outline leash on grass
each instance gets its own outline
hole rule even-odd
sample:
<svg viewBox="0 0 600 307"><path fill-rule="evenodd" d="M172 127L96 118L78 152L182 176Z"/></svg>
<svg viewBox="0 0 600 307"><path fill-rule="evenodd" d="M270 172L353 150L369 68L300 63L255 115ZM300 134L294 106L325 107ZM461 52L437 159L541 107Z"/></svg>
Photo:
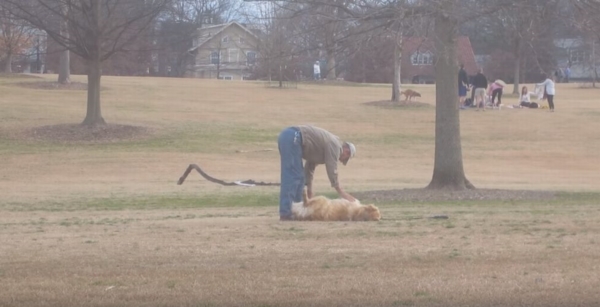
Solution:
<svg viewBox="0 0 600 307"><path fill-rule="evenodd" d="M183 184L183 183L192 170L196 170L199 174L209 181L226 186L245 186L249 187L254 186L280 186L280 183L262 182L258 182L251 179L242 181L227 182L222 180L217 179L209 175L202 170L198 165L194 164L190 164L178 181L177 184L179 185Z"/></svg>

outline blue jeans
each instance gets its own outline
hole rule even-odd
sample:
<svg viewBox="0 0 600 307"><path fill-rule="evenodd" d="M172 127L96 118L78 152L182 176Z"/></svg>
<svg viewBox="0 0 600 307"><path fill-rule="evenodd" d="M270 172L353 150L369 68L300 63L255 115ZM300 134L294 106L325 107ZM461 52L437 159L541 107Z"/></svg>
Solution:
<svg viewBox="0 0 600 307"><path fill-rule="evenodd" d="M278 144L281 160L281 175L280 198L279 211L281 217L292 217L291 207L293 202L298 202L302 201L303 190L305 185L304 168L302 158L302 136L298 128L290 127L283 130L278 137Z"/></svg>

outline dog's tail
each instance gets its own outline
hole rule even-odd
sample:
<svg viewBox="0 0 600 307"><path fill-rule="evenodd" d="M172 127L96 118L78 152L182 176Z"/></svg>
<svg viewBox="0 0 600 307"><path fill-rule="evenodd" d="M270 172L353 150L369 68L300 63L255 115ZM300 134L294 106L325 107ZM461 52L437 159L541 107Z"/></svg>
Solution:
<svg viewBox="0 0 600 307"><path fill-rule="evenodd" d="M308 199L309 201L308 196L307 189L305 189L307 188L303 189L303 201L305 208L308 204Z"/></svg>

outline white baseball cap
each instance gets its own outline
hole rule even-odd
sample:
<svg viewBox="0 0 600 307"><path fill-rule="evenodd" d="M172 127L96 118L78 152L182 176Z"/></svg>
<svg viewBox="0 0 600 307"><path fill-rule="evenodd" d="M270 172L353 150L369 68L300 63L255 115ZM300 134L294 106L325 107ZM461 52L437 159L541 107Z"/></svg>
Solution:
<svg viewBox="0 0 600 307"><path fill-rule="evenodd" d="M354 144L350 142L345 142L345 143L348 147L350 151L350 156L347 161L343 161L343 164L346 165L349 159L354 157L356 153L356 148Z"/></svg>

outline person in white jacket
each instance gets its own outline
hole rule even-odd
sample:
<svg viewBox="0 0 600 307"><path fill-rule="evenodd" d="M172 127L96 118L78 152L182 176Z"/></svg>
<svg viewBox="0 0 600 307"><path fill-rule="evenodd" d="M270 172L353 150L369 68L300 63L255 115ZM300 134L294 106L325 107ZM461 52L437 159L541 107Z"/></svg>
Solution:
<svg viewBox="0 0 600 307"><path fill-rule="evenodd" d="M554 77L553 75L549 75L545 81L541 83L538 83L537 86L542 87L544 87L544 91L545 97L548 101L550 111L554 113L554 106L555 86Z"/></svg>
<svg viewBox="0 0 600 307"><path fill-rule="evenodd" d="M313 66L314 78L314 80L319 80L321 79L320 70L320 62L318 61L317 60Z"/></svg>

